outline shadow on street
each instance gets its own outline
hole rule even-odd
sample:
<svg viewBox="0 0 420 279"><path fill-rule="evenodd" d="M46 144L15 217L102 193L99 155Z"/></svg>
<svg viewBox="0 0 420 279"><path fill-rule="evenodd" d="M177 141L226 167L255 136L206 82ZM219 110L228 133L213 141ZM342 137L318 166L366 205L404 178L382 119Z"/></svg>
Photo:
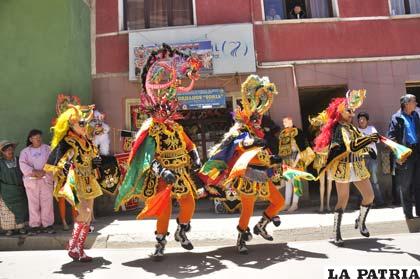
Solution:
<svg viewBox="0 0 420 279"><path fill-rule="evenodd" d="M345 240L344 245L345 248L362 251L369 252L380 253L403 254L407 254L409 255L418 261L420 261L420 255L415 254L403 251L399 248L391 244L385 242L391 242L395 239L391 238L366 238L362 239L355 239Z"/></svg>
<svg viewBox="0 0 420 279"><path fill-rule="evenodd" d="M241 267L245 267L259 269L263 269L280 262L284 262L290 260L304 260L308 258L314 258L327 259L326 254L310 252L290 247L285 243L279 244L271 244L249 245L249 255L241 255L237 252L236 247L224 247L212 251L200 253L190 253L186 252L178 253L169 253L165 255L165 259L161 262L156 262L149 258L141 259L129 262L123 263L124 266L144 269L145 271L153 273L157 276L162 275L178 278L189 278L196 277L212 273L227 268L226 264L222 261L230 261Z"/></svg>
<svg viewBox="0 0 420 279"><path fill-rule="evenodd" d="M85 263L74 261L63 264L60 271L56 271L53 273L58 274L72 274L78 278L81 279L85 278L85 274L87 273L91 273L96 269L110 269L107 266L112 264L112 262L107 260L102 257L94 257L91 263Z"/></svg>

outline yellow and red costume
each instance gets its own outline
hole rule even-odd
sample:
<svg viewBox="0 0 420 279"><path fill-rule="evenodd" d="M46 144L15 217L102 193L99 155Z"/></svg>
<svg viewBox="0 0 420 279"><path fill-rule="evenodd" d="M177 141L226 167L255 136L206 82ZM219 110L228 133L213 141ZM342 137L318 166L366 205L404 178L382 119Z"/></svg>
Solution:
<svg viewBox="0 0 420 279"><path fill-rule="evenodd" d="M98 150L89 138L87 129L90 121L93 117L93 110L94 106L77 106L69 105L69 108L59 116L53 128L54 136L51 144L52 150L44 169L53 173L55 184L54 196L57 198L65 198L73 207L77 209L79 215L75 221L72 236L68 246L68 253L71 258L85 262L93 260L84 253L84 245L90 228L91 214L94 199L102 194L101 188L98 182L98 169L101 163Z"/></svg>
<svg viewBox="0 0 420 279"><path fill-rule="evenodd" d="M263 139L264 135L261 126L262 115L271 107L273 95L277 93L275 85L269 82L268 78L261 78L255 75L250 75L242 85L242 108L237 108L235 115L235 124L225 136L223 140L210 151L211 158L204 165L200 172L200 176L207 185L217 185L223 188L230 188L237 192L241 203L241 214L237 228L239 232L237 246L239 253L247 253L246 241L252 240L252 236L248 225L254 209L255 202L258 198L267 200L271 203L264 212L263 216L253 230L254 234L260 235L269 241L273 240L272 236L267 233L266 226L272 221L276 226L280 225L280 218L276 215L284 205L284 199L273 184L271 178L274 174L274 169L278 169L281 159L276 155L272 155Z"/></svg>
<svg viewBox="0 0 420 279"><path fill-rule="evenodd" d="M195 210L195 200L198 196L197 187L191 176L191 171L197 170L202 166L196 147L184 131L182 126L175 121L181 117L176 111L178 103L177 102L176 93L189 91L198 77L197 71L201 66L200 62L191 57L172 49L165 44L161 49L152 54L143 70L142 76L143 80L143 91L141 95L141 110L151 116L143 124L136 137L129 159L129 167L115 203L115 210L133 197L138 197L145 201L146 205L142 212L138 215L138 219L153 217L157 217L156 236L157 243L154 256L159 257L163 256L172 208L172 197L178 201L180 208L179 214L177 219L178 227L175 233L175 240L180 242L182 247L188 250L194 249L186 234L191 229L190 222ZM179 66L184 69L186 76L192 81L188 87L181 87L177 70ZM180 60L184 63L177 66Z"/></svg>

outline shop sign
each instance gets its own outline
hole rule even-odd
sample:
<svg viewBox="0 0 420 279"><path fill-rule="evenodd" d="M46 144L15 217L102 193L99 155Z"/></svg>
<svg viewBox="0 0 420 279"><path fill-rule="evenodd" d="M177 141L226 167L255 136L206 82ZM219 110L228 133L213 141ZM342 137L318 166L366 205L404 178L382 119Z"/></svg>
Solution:
<svg viewBox="0 0 420 279"><path fill-rule="evenodd" d="M203 89L199 90L193 90L189 92L177 94L177 97L179 101L179 109L182 110L208 109L219 108L226 108L226 98L225 93L223 89Z"/></svg>

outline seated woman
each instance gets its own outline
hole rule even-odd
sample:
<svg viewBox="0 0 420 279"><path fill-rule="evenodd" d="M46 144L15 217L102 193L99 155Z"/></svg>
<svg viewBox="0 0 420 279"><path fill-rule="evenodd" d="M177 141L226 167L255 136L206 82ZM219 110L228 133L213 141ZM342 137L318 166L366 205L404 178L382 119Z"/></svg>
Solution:
<svg viewBox="0 0 420 279"><path fill-rule="evenodd" d="M21 234L26 234L25 224L28 220L28 204L22 177L22 173L19 167L19 159L14 154L16 143L6 140L0 142L0 218L1 228L6 231L6 236L10 236L13 234L13 230L17 230Z"/></svg>

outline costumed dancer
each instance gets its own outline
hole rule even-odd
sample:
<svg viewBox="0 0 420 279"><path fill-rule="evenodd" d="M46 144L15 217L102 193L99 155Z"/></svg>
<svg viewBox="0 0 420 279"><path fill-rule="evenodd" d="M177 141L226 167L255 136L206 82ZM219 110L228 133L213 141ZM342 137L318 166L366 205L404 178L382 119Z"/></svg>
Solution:
<svg viewBox="0 0 420 279"><path fill-rule="evenodd" d="M101 163L101 159L98 155L98 151L90 139L88 132L88 126L93 116L93 110L94 106L77 106L69 105L68 109L58 117L56 123L52 128L54 133L51 145L52 151L46 164L44 170L52 172L54 177L55 185L54 197L58 198L63 197L79 212L75 220L72 236L68 244L68 255L74 260L78 260L82 262L89 262L93 259L84 253L84 245L89 231L93 207L93 202L96 197L102 195L102 191L97 181L98 173L97 169Z"/></svg>
<svg viewBox="0 0 420 279"><path fill-rule="evenodd" d="M109 155L110 143L110 139L109 135L110 129L109 125L104 122L105 115L96 110L94 112L94 117L92 121L93 131L93 142L98 148L101 155Z"/></svg>
<svg viewBox="0 0 420 279"><path fill-rule="evenodd" d="M68 95L60 94L57 96L56 105L56 115L57 117L67 110L69 104L76 106L77 105L81 105L80 99L78 96L72 95ZM64 231L68 231L70 228L67 222L66 217L67 213L66 206L66 202L65 198L58 198L58 206L60 218L62 222L63 228ZM73 222L76 219L77 215L77 210L73 207L71 207L71 213ZM55 117L50 124L53 126L56 124L57 119Z"/></svg>
<svg viewBox="0 0 420 279"><path fill-rule="evenodd" d="M99 185L101 186L105 193L111 193L113 189L115 193L118 185L119 179L119 173L118 166L116 160L113 156L109 155L110 151L110 137L109 135L110 129L109 125L104 122L105 115L97 110L94 110L93 118L90 124L91 129L90 134L93 143L98 150L102 160L102 164L99 170L100 174L100 178L98 180ZM90 228L90 232L94 232L94 228L93 224L95 221L94 211L92 211L92 216Z"/></svg>
<svg viewBox="0 0 420 279"><path fill-rule="evenodd" d="M109 133L110 129L109 125L104 122L105 115L96 110L94 112L94 117L91 122L93 143L99 151L100 156L102 160L101 165L99 169L100 175L98 181L104 193L108 194L112 196L116 194L120 183L121 175L121 171L119 167L118 162L115 156L110 155L110 140Z"/></svg>
<svg viewBox="0 0 420 279"><path fill-rule="evenodd" d="M295 127L293 123L293 119L290 117L285 117L283 120L284 129L280 132L279 139L279 155L285 164L293 168L304 171L309 164L313 161L315 155L305 138L302 130ZM289 207L288 212L293 212L298 209L298 204L299 198L302 194L302 181L293 179L285 182L286 186L285 193L285 199L286 207Z"/></svg>
<svg viewBox="0 0 420 279"><path fill-rule="evenodd" d="M330 199L332 188L332 181L326 174L327 171L320 172L325 165L327 160L328 154L328 146L323 150L315 153L315 157L313 163L313 169L318 173L316 173L319 179L320 189L320 205L319 212L322 213L324 212L325 183L327 179L327 193L326 208L328 212L331 211L330 206ZM327 115L326 111L320 113L315 117L309 117L309 121L311 125L311 129L315 132L317 137L321 131L322 126L326 123L327 119Z"/></svg>
<svg viewBox="0 0 420 279"><path fill-rule="evenodd" d="M356 90L348 91L345 98L336 98L331 101L326 111L328 119L325 125L322 127L321 132L315 139L315 148L317 152L321 151L328 147L329 151L326 165L320 172L328 170L330 178L336 182L336 186L338 198L334 214L334 238L333 242L338 246L343 246L344 242L341 236L341 232L340 228L343 214L348 202L350 182L353 182L361 194L363 199L360 208L360 212L358 217L355 221L355 228L359 230L362 235L366 237L371 236L365 224L368 213L374 199L374 195L369 178L370 176L364 161L363 156L369 152L368 144L379 141L379 134L373 134L365 137L356 127L351 124L355 109L361 106L365 97L366 90L361 90Z"/></svg>
<svg viewBox="0 0 420 279"><path fill-rule="evenodd" d="M222 141L210 151L210 159L205 163L200 172L200 176L206 184L210 193L215 189L209 188L209 185L218 185L224 188L231 188L237 192L241 203L241 213L238 226L237 250L242 254L249 252L245 243L253 238L248 225L254 210L254 204L257 198L268 199L270 203L264 212L262 217L253 229L254 234L259 235L272 242L273 238L266 230L267 225L271 222L276 226L280 225L280 217L275 215L284 207L284 198L272 183L271 178L274 174L273 169L278 169L282 159L276 155L272 155L263 139L264 133L261 126L262 116L271 107L273 95L277 93L275 85L269 82L268 77L261 78L255 75L250 75L242 85L241 91L243 108L238 107L235 112L235 124L225 135Z"/></svg>
<svg viewBox="0 0 420 279"><path fill-rule="evenodd" d="M192 172L199 170L201 163L196 147L184 131L182 126L176 122L183 117L177 112L178 103L177 94L191 90L195 81L199 78L198 71L201 67L201 62L194 57L182 53L165 44L161 48L151 53L142 71L142 87L140 109L150 117L143 124L136 137L129 159L129 167L116 200L115 206L116 210L132 198L138 197L144 200L146 205L142 212L138 215L137 219L142 219L148 217L157 217L157 222L155 234L157 242L153 256L156 261L162 259L167 241L168 227L172 209L172 197L179 202L179 213L176 220L178 225L174 236L184 249L192 250L193 246L186 234L191 230L190 222L195 210L195 199L201 196L192 177ZM177 69L191 80L190 84L186 87L182 87L180 78L177 73Z"/></svg>

